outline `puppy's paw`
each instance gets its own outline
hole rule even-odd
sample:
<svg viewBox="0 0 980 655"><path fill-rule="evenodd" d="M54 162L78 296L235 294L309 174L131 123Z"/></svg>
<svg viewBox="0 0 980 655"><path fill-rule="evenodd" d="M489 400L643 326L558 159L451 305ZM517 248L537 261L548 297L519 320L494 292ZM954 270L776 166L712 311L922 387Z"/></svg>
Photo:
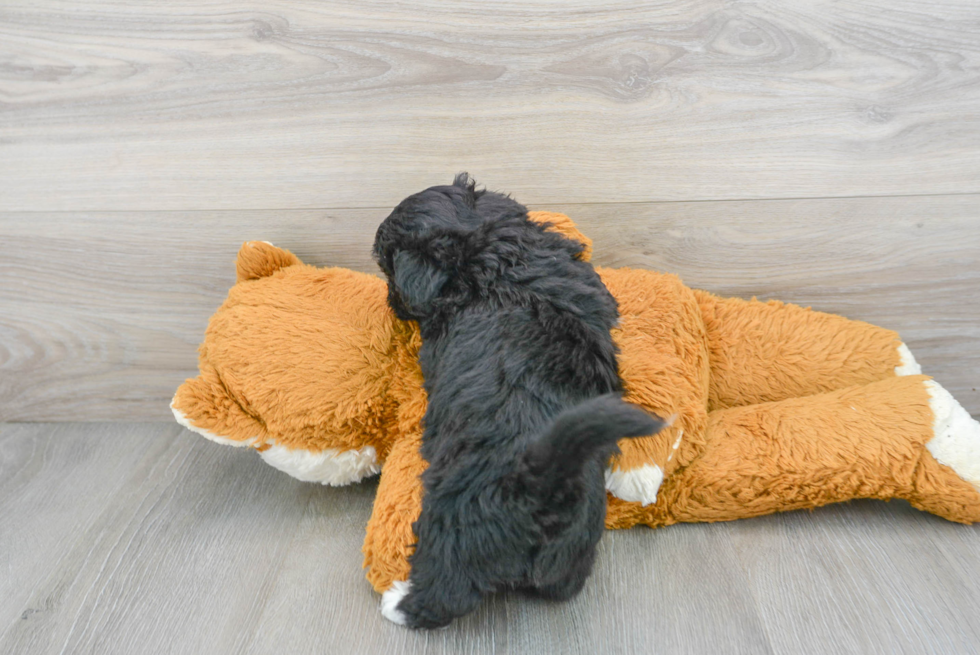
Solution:
<svg viewBox="0 0 980 655"><path fill-rule="evenodd" d="M411 588L411 582L407 581L395 581L389 589L383 593L381 601L381 613L387 619L399 625L408 626L407 616L398 609L398 605L409 592Z"/></svg>

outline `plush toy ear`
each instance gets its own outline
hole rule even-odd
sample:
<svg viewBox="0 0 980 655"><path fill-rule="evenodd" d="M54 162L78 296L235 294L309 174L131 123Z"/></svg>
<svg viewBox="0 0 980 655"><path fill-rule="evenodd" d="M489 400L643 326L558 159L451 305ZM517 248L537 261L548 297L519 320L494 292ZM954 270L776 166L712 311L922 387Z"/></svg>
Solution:
<svg viewBox="0 0 980 655"><path fill-rule="evenodd" d="M266 277L283 268L301 263L299 259L290 251L276 247L270 243L262 241L250 241L244 243L238 254L236 265L238 282Z"/></svg>
<svg viewBox="0 0 980 655"><path fill-rule="evenodd" d="M591 260L592 250L592 240L585 236L568 216L560 213L541 211L529 211L528 216L529 220L538 223L545 223L550 224L549 231L557 232L583 245L583 251L578 255L578 259L587 262Z"/></svg>
<svg viewBox="0 0 980 655"><path fill-rule="evenodd" d="M434 264L427 261L418 254L410 251L400 250L393 257L393 273L392 277L402 302L411 310L422 311L436 298L450 276Z"/></svg>

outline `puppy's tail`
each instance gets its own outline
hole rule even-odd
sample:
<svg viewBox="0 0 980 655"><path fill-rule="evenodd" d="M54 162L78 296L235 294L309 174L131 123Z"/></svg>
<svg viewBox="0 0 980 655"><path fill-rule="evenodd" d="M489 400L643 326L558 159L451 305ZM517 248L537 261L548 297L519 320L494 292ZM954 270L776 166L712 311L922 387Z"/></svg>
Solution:
<svg viewBox="0 0 980 655"><path fill-rule="evenodd" d="M563 488L570 481L577 480L587 462L594 458L605 459L617 451L616 443L619 439L654 435L670 423L665 421L623 401L618 394L606 394L581 403L561 413L549 429L528 448L524 455L525 470L531 477L538 492L546 496Z"/></svg>

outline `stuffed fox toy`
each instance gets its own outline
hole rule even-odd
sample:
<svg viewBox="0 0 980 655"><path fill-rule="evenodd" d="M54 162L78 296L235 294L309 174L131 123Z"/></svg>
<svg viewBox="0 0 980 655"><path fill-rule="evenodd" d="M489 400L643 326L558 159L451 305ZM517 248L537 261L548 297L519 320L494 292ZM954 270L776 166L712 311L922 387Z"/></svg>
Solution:
<svg viewBox="0 0 980 655"><path fill-rule="evenodd" d="M606 474L608 528L728 520L861 498L904 498L916 507L956 522L980 522L980 426L945 389L921 372L908 349L893 331L784 303L723 298L684 286L676 276L641 269L597 269L619 305L620 322L614 333L626 399L659 416L676 415L672 426L653 436L623 441ZM178 388L171 407L179 423L217 443L254 448L267 463L301 480L343 486L382 473L363 548L369 581L379 593L407 578L414 537L412 526L422 507L421 475L427 465L419 453L426 400L416 356L421 342L416 325L397 320L386 304L387 288L381 278L340 268L317 268L303 264L291 253L263 242L247 242L238 254L236 284L211 320L199 352L200 374ZM584 243L583 259L591 255L591 242L562 214L532 212L529 217Z"/></svg>

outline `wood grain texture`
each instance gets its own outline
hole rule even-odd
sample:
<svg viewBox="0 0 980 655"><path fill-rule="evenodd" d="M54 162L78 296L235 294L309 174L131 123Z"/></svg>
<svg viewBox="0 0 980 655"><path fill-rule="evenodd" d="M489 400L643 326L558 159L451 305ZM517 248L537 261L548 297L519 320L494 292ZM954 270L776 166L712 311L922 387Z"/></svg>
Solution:
<svg viewBox="0 0 980 655"><path fill-rule="evenodd" d="M0 197L6 210L113 210L382 207L463 169L532 203L605 202L980 192L980 4L955 0L785 3L670 0L655 3L534 0L496 3L492 11L476 0L400 3L371 0L182 3L162 1L139 3L14 0L0 8Z"/></svg>
<svg viewBox="0 0 980 655"><path fill-rule="evenodd" d="M60 604L69 587L56 584L42 593L37 592L56 566L63 566L66 572L75 565L65 560L66 554L77 548L86 531L103 516L114 497L127 492L126 483L146 460L160 457L163 452L162 441L151 440L151 436L164 432L174 436L179 430L158 428L142 431L138 438L126 439L125 434L134 430L127 426L107 426L89 430L66 424L46 426L0 425L0 494L3 510L0 514L0 615L0 635L15 620L36 621ZM91 434L99 434L105 438L93 439Z"/></svg>
<svg viewBox="0 0 980 655"><path fill-rule="evenodd" d="M730 523L606 532L601 543L596 570L581 595L569 603L551 603L509 592L490 597L476 612L441 631L417 634L382 620L378 599L362 575L360 545L376 487L373 482L337 489L299 482L263 464L254 452L219 446L170 424L89 424L0 425L0 564L0 652L28 655L57 652L104 655L138 653L446 653L476 654L603 653L866 653L973 652L980 647L980 632L971 612L980 600L973 578L980 563L980 526L959 526L916 511L904 503L863 502Z"/></svg>
<svg viewBox="0 0 980 655"><path fill-rule="evenodd" d="M974 653L980 651L980 627L974 617L980 604L980 592L975 585L977 566L980 561L980 526L963 528L916 510L903 502L884 503L865 501L824 508L813 513L796 512L727 525L748 582L748 592L755 600L775 653Z"/></svg>
<svg viewBox="0 0 980 655"><path fill-rule="evenodd" d="M375 228L388 211L384 209L324 211L0 213L0 417L9 420L169 419L168 401L181 381L196 374L196 350L209 318L234 282L234 259L242 240L261 239L292 249L307 262L376 271L369 254ZM691 286L733 296L776 298L898 329L920 362L975 415L980 407L980 217L980 195L937 197L626 204L555 205L548 207L568 213L595 240L597 264L634 267L676 272Z"/></svg>

